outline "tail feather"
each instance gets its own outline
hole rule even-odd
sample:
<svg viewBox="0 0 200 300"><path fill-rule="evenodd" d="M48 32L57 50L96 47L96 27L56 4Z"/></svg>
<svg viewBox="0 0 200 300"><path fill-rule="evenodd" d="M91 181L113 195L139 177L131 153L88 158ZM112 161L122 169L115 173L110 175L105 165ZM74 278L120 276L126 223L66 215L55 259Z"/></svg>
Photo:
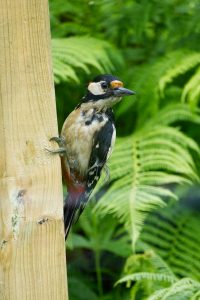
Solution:
<svg viewBox="0 0 200 300"><path fill-rule="evenodd" d="M65 234L65 238L66 240L70 230L70 229L73 223L77 222L84 209L85 206L88 200L88 197L85 193L75 197L75 196L69 193L66 198L64 206L64 218Z"/></svg>
<svg viewBox="0 0 200 300"><path fill-rule="evenodd" d="M65 235L65 239L67 239L68 234L71 227L71 225L72 225L76 210L76 205L70 195L69 194L65 200L64 209L64 219Z"/></svg>

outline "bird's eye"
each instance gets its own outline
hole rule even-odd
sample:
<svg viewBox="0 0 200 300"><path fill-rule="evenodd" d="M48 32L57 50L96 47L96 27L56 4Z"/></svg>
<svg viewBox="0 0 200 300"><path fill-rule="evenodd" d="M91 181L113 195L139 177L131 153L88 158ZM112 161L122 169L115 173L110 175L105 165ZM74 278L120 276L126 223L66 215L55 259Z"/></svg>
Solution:
<svg viewBox="0 0 200 300"><path fill-rule="evenodd" d="M107 89L108 87L108 86L107 82L103 82L102 81L101 86L103 89Z"/></svg>

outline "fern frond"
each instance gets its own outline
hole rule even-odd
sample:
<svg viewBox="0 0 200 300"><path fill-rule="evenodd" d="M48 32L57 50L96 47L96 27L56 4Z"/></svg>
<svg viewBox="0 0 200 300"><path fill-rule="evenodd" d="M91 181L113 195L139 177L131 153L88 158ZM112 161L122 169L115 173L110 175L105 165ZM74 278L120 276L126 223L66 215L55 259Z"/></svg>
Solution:
<svg viewBox="0 0 200 300"><path fill-rule="evenodd" d="M166 188L160 186L164 184L198 181L198 177L195 168L194 162L188 150L191 149L199 153L199 149L196 143L177 129L166 126L154 126L147 129L144 129L127 138L123 138L119 139L111 160L110 165L111 180L113 183L107 192L103 196L96 206L96 210L102 215L111 213L117 216L120 221L124 224L131 234L133 246L137 239L146 216L148 213L158 207L166 206L164 201L165 197L176 198L174 194Z"/></svg>
<svg viewBox="0 0 200 300"><path fill-rule="evenodd" d="M190 51L184 50L186 51L180 50L182 51L177 51L174 53L170 53L170 56L172 56L176 57L176 60L173 65L170 65L170 67L160 79L159 82L159 88L161 92L162 95L167 84L169 84L173 79L179 75L184 73L198 65L200 62L200 55L198 52Z"/></svg>
<svg viewBox="0 0 200 300"><path fill-rule="evenodd" d="M155 273L146 272L142 272L140 273L136 273L125 276L119 280L117 281L116 285L119 284L132 281L150 280L155 281L167 282L171 283L175 282L175 278L172 276L167 275L163 274Z"/></svg>
<svg viewBox="0 0 200 300"><path fill-rule="evenodd" d="M199 52L192 51L181 49L182 50L173 51L169 53L164 57L158 58L157 56L156 60L148 64L134 68L134 71L130 75L132 88L137 91L137 105L138 111L143 113L139 117L139 124L140 126L150 117L154 115L158 112L160 101L164 95L164 91L166 88L167 84L171 83L178 75L183 74L195 67L200 63L200 56ZM128 111L133 104L133 102L129 101L123 101L120 105L117 111L117 114L120 115L125 112Z"/></svg>
<svg viewBox="0 0 200 300"><path fill-rule="evenodd" d="M178 278L180 274L176 276L169 264L166 261L166 259L162 259L158 253L154 250L150 249L147 243L141 243L140 248L136 247L140 252L132 255L128 258L125 265L124 272L125 276L118 280L116 284L126 283L127 287L135 292L140 291L141 286L146 295L148 300L179 300L181 299L186 300L189 294L192 298L199 290L200 283L192 278L186 277L180 279ZM176 239L176 236L174 236L174 232L168 232L168 228L160 230L160 240L168 238L170 239L170 237ZM152 234L152 244L157 243L156 239L153 237L156 236L159 230L159 222L157 222L157 227L155 224L151 227L154 228L154 232ZM183 263L186 264L184 258L183 259ZM134 281L134 285L130 284ZM167 237L163 238L164 234ZM151 217L147 218L151 220ZM190 261L187 262L190 264Z"/></svg>
<svg viewBox="0 0 200 300"><path fill-rule="evenodd" d="M186 211L175 205L173 205L160 211L159 214L149 216L143 230L141 237L142 240L150 245L155 251L162 256L169 265L175 274L184 277L189 276L197 280L200 280L200 256L199 247L200 243L199 228L199 214L193 212L188 209Z"/></svg>
<svg viewBox="0 0 200 300"><path fill-rule="evenodd" d="M199 124L200 124L200 111L199 109L195 107L196 108L191 109L189 105L182 103L177 103L179 104L174 104L168 105L165 107L156 115L152 119L148 124L154 124L169 125L174 123L175 122L180 121L184 121L193 122Z"/></svg>
<svg viewBox="0 0 200 300"><path fill-rule="evenodd" d="M200 79L200 68L198 68L194 75L191 77L184 87L181 98L182 103L187 101L195 106L198 102L200 98L200 87L199 83Z"/></svg>
<svg viewBox="0 0 200 300"><path fill-rule="evenodd" d="M176 277L171 269L165 261L153 250L148 247L146 250L145 251L145 246L144 242L141 249L141 252L130 255L126 261L126 263L124 269L124 275L128 275L136 273L147 272L162 274L172 277L176 280ZM138 249L138 244L137 246L137 251Z"/></svg>
<svg viewBox="0 0 200 300"><path fill-rule="evenodd" d="M179 280L175 283L169 288L167 290L165 294L162 299L163 300L168 300L172 299L175 295L177 300L185 294L188 296L189 295L191 296L198 291L199 291L200 287L200 283L190 278L184 278L180 280ZM187 299L189 299L188 298L184 298Z"/></svg>
<svg viewBox="0 0 200 300"><path fill-rule="evenodd" d="M179 280L174 283L169 287L158 290L146 299L149 300L184 300L193 299L198 300L199 291L200 287L200 283L191 279L192 278L184 278Z"/></svg>
<svg viewBox="0 0 200 300"><path fill-rule="evenodd" d="M184 278L179 280L173 275L174 274L170 275L164 273L142 272L138 272L140 273L135 273L127 275L118 280L115 285L121 284L126 282L128 286L130 286L130 282L135 281L137 281L135 282L147 280L145 281L159 282L166 286L167 283L170 287L165 287L161 289L159 289L148 297L147 300L170 300L175 299L173 300L187 299L188 295L193 296L199 292L200 286L200 282L198 282L190 278Z"/></svg>
<svg viewBox="0 0 200 300"><path fill-rule="evenodd" d="M121 58L117 50L108 43L104 41L89 37L85 36L81 37L72 37L68 38L52 39L52 51L53 67L55 82L58 83L62 81L74 81L79 82L79 78L77 75L77 71L80 69L89 75L90 71L91 66L102 73L113 71L114 67L113 62L121 63ZM112 53L112 58L111 55L111 51Z"/></svg>
<svg viewBox="0 0 200 300"><path fill-rule="evenodd" d="M159 300L163 299L163 298L168 290L168 288L165 288L161 289L157 290L157 291L147 298L147 300Z"/></svg>

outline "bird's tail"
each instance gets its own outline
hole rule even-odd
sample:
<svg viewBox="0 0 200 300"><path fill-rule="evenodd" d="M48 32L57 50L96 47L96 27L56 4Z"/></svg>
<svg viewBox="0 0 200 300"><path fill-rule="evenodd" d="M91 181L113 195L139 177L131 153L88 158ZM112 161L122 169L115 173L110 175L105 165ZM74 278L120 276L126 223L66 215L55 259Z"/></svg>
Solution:
<svg viewBox="0 0 200 300"><path fill-rule="evenodd" d="M66 198L65 200L64 209L64 219L65 235L65 239L67 239L68 234L73 223L77 221L78 221L79 218L84 209L85 206L88 200L88 195L85 193L84 193L77 195L78 194L75 195L71 193L69 193Z"/></svg>
<svg viewBox="0 0 200 300"><path fill-rule="evenodd" d="M73 198L71 194L68 194L65 200L64 207L64 221L65 235L65 239L67 239L68 234L74 219L76 211L76 199Z"/></svg>

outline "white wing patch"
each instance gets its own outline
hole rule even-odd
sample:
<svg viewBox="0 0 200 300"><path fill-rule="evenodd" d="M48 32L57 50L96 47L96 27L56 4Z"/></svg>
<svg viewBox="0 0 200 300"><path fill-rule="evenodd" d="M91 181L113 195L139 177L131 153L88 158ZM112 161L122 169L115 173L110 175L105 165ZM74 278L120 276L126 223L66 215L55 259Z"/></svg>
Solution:
<svg viewBox="0 0 200 300"><path fill-rule="evenodd" d="M112 124L113 128L113 135L112 136L111 145L108 152L107 157L107 161L111 155L115 144L116 138L116 130L114 124Z"/></svg>

